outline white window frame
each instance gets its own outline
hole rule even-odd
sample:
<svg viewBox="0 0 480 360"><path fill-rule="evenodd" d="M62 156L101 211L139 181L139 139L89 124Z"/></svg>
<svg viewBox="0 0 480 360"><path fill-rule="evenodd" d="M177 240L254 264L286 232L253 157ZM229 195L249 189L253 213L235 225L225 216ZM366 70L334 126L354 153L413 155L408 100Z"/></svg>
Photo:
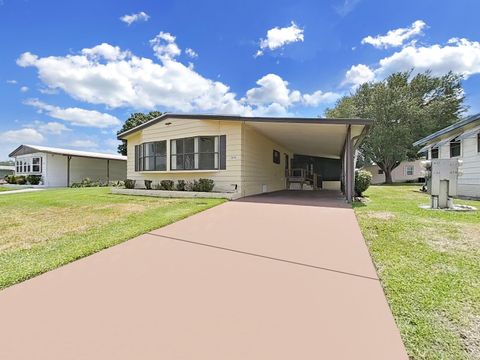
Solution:
<svg viewBox="0 0 480 360"><path fill-rule="evenodd" d="M412 165L405 165L404 170L404 175L407 176L414 176L415 171L414 170L414 166ZM409 170L411 170L411 174L409 174Z"/></svg>

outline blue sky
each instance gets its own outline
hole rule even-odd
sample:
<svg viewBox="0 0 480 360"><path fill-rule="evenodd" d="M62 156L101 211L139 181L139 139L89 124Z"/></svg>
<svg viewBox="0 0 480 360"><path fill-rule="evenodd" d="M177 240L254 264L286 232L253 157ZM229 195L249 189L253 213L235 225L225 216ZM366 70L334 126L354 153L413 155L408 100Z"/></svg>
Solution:
<svg viewBox="0 0 480 360"><path fill-rule="evenodd" d="M436 75L451 70L465 74L464 86L470 113L480 112L480 29L478 25L479 1L377 1L369 0L299 1L108 1L54 1L0 0L0 39L2 46L0 61L0 159L6 159L8 153L22 142L114 153L116 146L115 133L131 112L154 110L176 112L223 113L249 115L294 116L318 116L361 82L381 79L392 72L414 68L420 71L431 69Z"/></svg>

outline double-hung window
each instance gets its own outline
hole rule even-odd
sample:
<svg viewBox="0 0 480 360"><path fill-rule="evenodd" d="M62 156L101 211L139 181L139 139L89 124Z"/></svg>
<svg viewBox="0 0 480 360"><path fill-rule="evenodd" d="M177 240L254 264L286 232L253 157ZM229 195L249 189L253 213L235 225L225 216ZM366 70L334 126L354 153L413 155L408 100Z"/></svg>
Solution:
<svg viewBox="0 0 480 360"><path fill-rule="evenodd" d="M166 171L166 141L160 141L158 142L152 142L144 143L135 146L135 171Z"/></svg>
<svg viewBox="0 0 480 360"><path fill-rule="evenodd" d="M194 137L171 140L170 155L171 153L170 166L171 170L209 170L226 169L226 159L225 155L226 149L226 136L199 136Z"/></svg>
<svg viewBox="0 0 480 360"><path fill-rule="evenodd" d="M437 148L432 148L431 151L431 158L434 159L438 159L439 157L439 149Z"/></svg>
<svg viewBox="0 0 480 360"><path fill-rule="evenodd" d="M42 171L41 166L42 165L41 162L42 162L40 157L35 157L33 158L32 159L32 172L35 173L40 173Z"/></svg>
<svg viewBox="0 0 480 360"><path fill-rule="evenodd" d="M408 176L413 176L414 174L414 166L410 165L406 165L405 168L405 175Z"/></svg>
<svg viewBox="0 0 480 360"><path fill-rule="evenodd" d="M455 157L459 157L461 154L461 140L456 140L454 139L450 141L450 156L451 158Z"/></svg>

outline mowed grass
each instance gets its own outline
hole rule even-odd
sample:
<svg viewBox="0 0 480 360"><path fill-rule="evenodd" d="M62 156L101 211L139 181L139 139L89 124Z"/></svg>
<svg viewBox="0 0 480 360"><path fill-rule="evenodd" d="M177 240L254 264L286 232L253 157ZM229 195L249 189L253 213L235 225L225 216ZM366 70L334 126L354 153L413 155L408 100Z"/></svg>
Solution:
<svg viewBox="0 0 480 360"><path fill-rule="evenodd" d="M0 186L0 192L12 190L13 190L15 189L11 188Z"/></svg>
<svg viewBox="0 0 480 360"><path fill-rule="evenodd" d="M81 189L63 189L5 195L0 196L0 289L7 287L96 252L176 221L219 204L225 201L220 199L168 199L117 195L111 194L109 188L83 188Z"/></svg>
<svg viewBox="0 0 480 360"><path fill-rule="evenodd" d="M366 192L367 200L364 204L358 203L354 205L358 219L383 285L390 305L408 352L412 359L480 359L480 212L457 212L421 209L418 205L430 203L428 195L418 192L419 185L403 185L401 186L373 186ZM475 206L480 209L480 201L455 201Z"/></svg>

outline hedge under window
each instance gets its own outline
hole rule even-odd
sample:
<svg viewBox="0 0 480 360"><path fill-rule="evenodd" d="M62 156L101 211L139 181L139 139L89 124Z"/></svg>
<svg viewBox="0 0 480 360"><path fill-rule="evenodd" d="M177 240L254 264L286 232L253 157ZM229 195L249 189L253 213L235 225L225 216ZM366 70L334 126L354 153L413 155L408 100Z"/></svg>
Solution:
<svg viewBox="0 0 480 360"><path fill-rule="evenodd" d="M152 142L144 143L135 146L135 171L166 171L166 141L160 141L158 142Z"/></svg>
<svg viewBox="0 0 480 360"><path fill-rule="evenodd" d="M226 151L226 136L222 135L223 136L202 136L186 138L171 140L171 146L170 151L171 157L170 162L171 170L207 170L226 169L226 159L225 155Z"/></svg>

